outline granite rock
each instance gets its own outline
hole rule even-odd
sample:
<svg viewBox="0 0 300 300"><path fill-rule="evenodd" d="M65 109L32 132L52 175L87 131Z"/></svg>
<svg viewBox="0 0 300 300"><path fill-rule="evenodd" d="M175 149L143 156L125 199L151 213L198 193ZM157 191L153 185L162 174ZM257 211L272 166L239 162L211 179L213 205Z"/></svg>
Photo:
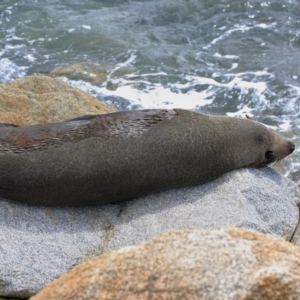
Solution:
<svg viewBox="0 0 300 300"><path fill-rule="evenodd" d="M194 231L177 231L164 234L149 241L133 247L126 247L84 262L46 287L30 300L68 300L79 299L83 300L144 299L184 300L188 299L241 300L284 300L300 299L300 249L288 242L249 230L231 228L227 229Z"/></svg>
<svg viewBox="0 0 300 300"><path fill-rule="evenodd" d="M232 226L255 229L261 232L268 233L286 240L290 240L298 220L298 210L299 194L296 185L270 168L263 169L244 169L231 172L209 183L193 187L174 189L154 194L141 198L120 203L82 207L49 208L28 206L0 200L0 222L1 226L0 237L0 296L27 297L35 293L47 284L63 274L76 265L91 257L107 252L120 247L133 245L152 238L160 234L171 230L194 229L206 229Z"/></svg>
<svg viewBox="0 0 300 300"><path fill-rule="evenodd" d="M20 126L24 126L28 125L62 121L84 115L91 114L102 114L114 112L116 110L102 102L96 98L76 88L72 87L61 80L52 78L47 76L36 76L34 75L21 78L5 84L0 85L0 122L5 123L12 123Z"/></svg>

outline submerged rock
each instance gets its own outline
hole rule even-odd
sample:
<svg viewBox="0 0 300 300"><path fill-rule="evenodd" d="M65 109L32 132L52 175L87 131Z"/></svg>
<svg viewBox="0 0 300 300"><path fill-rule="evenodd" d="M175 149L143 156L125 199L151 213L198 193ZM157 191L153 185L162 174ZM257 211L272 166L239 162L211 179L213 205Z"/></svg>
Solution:
<svg viewBox="0 0 300 300"><path fill-rule="evenodd" d="M89 64L82 62L78 63L77 63L70 65L56 68L50 72L50 75L59 76L63 76L73 80L81 80L97 84L101 84L107 80L107 74L103 71L97 69L97 65L95 64Z"/></svg>
<svg viewBox="0 0 300 300"><path fill-rule="evenodd" d="M295 299L300 299L300 249L287 242L249 230L231 228L229 229L193 231L177 231L167 233L137 246L124 248L89 260L74 268L69 272L50 284L30 300L62 300L85 299L89 300L130 299L213 299L217 300L230 299L258 299L270 300Z"/></svg>
<svg viewBox="0 0 300 300"><path fill-rule="evenodd" d="M85 207L48 208L27 206L2 200L0 202L0 218L1 222L0 241L0 295L4 296L27 297L35 293L47 284L84 260L120 247L133 245L152 238L160 234L171 230L216 228L227 226L250 228L289 240L292 236L293 232L298 220L298 209L296 205L299 201L298 189L295 184L280 175L270 168L264 169L244 169L231 172L214 181L194 187L175 189L120 203ZM111 284L117 287L116 283Z"/></svg>

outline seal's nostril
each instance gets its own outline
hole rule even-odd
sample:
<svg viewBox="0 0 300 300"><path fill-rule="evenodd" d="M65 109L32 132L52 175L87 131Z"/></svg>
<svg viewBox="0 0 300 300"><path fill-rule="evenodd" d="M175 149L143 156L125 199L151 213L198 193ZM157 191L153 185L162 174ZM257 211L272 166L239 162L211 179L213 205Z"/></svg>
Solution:
<svg viewBox="0 0 300 300"><path fill-rule="evenodd" d="M291 153L295 150L295 146L291 141L289 146Z"/></svg>

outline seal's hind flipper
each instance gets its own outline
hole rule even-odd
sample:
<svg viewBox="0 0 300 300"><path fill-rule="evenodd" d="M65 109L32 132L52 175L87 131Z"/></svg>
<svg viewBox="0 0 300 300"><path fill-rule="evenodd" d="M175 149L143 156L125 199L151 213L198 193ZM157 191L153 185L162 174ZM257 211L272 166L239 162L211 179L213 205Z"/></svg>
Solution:
<svg viewBox="0 0 300 300"><path fill-rule="evenodd" d="M19 126L14 124L6 123L0 123L0 129L4 127L21 127Z"/></svg>

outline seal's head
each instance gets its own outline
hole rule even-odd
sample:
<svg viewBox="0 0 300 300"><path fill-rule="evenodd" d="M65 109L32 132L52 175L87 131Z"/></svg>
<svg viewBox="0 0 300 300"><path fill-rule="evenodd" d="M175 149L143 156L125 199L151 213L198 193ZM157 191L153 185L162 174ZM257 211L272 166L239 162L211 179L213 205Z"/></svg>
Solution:
<svg viewBox="0 0 300 300"><path fill-rule="evenodd" d="M290 141L280 136L264 125L260 123L250 120L246 120L249 122L253 122L256 128L252 136L253 141L254 139L254 144L257 148L263 151L255 151L256 153L260 153L259 157L256 157L254 161L249 163L245 167L261 168L269 165L273 163L281 160L293 152L296 146Z"/></svg>

